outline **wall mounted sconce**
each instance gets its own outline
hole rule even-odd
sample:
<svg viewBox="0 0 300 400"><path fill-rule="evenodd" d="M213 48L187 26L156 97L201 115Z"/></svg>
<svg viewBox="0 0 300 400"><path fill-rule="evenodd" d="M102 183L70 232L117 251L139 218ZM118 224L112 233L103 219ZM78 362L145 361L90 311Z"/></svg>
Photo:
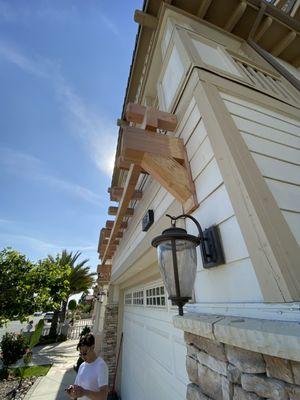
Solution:
<svg viewBox="0 0 300 400"><path fill-rule="evenodd" d="M94 296L94 298L95 300L100 302L101 303L105 302L104 301L104 299L107 293L103 290L100 290L98 294Z"/></svg>
<svg viewBox="0 0 300 400"><path fill-rule="evenodd" d="M172 304L179 306L179 315L183 315L183 306L191 299L196 275L197 263L196 247L200 245L203 264L203 268L209 268L224 264L225 260L217 227L213 226L203 231L198 221L190 215L183 214L176 217L165 215L171 219L171 227L163 231L162 234L154 238L151 244L157 248L158 260L160 271ZM197 225L199 236L189 235L185 229L176 227L176 220L189 218Z"/></svg>

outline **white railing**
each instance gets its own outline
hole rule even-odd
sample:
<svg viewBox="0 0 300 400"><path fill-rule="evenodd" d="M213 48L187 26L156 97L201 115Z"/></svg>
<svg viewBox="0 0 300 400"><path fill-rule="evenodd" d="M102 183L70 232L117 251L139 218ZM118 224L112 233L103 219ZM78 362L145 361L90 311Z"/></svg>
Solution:
<svg viewBox="0 0 300 400"><path fill-rule="evenodd" d="M273 74L268 72L263 69L259 68L239 59L235 58L233 59L237 65L243 72L253 85L258 89L273 96L284 100L288 102L299 103L299 99L295 93L291 90L289 90L279 75L278 77Z"/></svg>
<svg viewBox="0 0 300 400"><path fill-rule="evenodd" d="M67 329L67 338L70 339L74 340L79 339L81 333L85 326L89 327L92 331L93 326L93 322L92 319L84 319L82 320L78 320L74 322L74 325L69 325ZM49 334L51 326L50 324L46 326L45 325L42 332L42 336L46 336L49 335ZM57 329L57 334L59 335L63 333L65 328L63 324L58 324Z"/></svg>

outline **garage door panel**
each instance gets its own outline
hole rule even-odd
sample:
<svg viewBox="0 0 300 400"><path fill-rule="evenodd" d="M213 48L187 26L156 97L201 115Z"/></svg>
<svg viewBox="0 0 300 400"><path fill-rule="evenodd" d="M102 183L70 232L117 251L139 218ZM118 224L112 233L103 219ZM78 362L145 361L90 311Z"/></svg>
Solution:
<svg viewBox="0 0 300 400"><path fill-rule="evenodd" d="M172 350L172 344L170 341L170 337L165 331L165 333L159 330L152 327L147 327L145 330L145 339L147 343L147 352L152 358L158 362L171 373L173 372L172 363L173 359Z"/></svg>
<svg viewBox="0 0 300 400"><path fill-rule="evenodd" d="M124 310L124 321L123 325L124 339L124 343L122 359L122 375L121 390L122 400L183 400L186 395L186 387L188 380L185 368L186 347L185 346L182 331L175 329L172 323L172 318L175 313L174 309L168 310L167 305L165 308L149 306L144 299L144 305L125 305ZM145 294L147 288L138 288L137 291L144 291Z"/></svg>
<svg viewBox="0 0 300 400"><path fill-rule="evenodd" d="M186 347L185 343L176 336L174 337L173 335L173 342L172 340L174 359L175 359L174 366L175 371L174 371L176 378L185 384L186 383L188 379L185 363L182 363L182 360L185 360L186 356Z"/></svg>

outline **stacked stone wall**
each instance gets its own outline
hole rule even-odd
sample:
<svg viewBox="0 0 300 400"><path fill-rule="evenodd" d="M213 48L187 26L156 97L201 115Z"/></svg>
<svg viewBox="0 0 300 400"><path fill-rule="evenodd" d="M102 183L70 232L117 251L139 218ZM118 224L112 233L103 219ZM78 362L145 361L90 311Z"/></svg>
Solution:
<svg viewBox="0 0 300 400"><path fill-rule="evenodd" d="M108 366L109 372L109 385L111 386L113 382L113 377L115 372L116 366L117 341L117 336L118 314L118 304L107 304L105 311L103 333L103 340L101 348L102 348L102 357L106 362Z"/></svg>
<svg viewBox="0 0 300 400"><path fill-rule="evenodd" d="M185 332L185 341L187 346L186 367L190 382L187 388L187 400L258 400L262 399L283 400L300 400L300 362L285 359L262 354L225 344L209 339L189 333Z"/></svg>

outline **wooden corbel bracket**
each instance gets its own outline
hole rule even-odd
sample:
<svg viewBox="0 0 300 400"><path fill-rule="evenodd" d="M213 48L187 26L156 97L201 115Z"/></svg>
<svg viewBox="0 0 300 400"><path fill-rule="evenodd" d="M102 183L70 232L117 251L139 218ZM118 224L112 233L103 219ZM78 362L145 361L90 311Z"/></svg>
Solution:
<svg viewBox="0 0 300 400"><path fill-rule="evenodd" d="M171 114L159 111L152 108L148 108L135 104L129 103L126 114L127 121L138 123L147 130L130 126L123 128L120 152L120 157L126 162L138 165L155 179L183 205L185 213L190 213L197 208L198 204L196 195L195 186L193 181L185 147L182 139L155 132L158 129L166 129L170 131L174 131L177 125L176 116Z"/></svg>

